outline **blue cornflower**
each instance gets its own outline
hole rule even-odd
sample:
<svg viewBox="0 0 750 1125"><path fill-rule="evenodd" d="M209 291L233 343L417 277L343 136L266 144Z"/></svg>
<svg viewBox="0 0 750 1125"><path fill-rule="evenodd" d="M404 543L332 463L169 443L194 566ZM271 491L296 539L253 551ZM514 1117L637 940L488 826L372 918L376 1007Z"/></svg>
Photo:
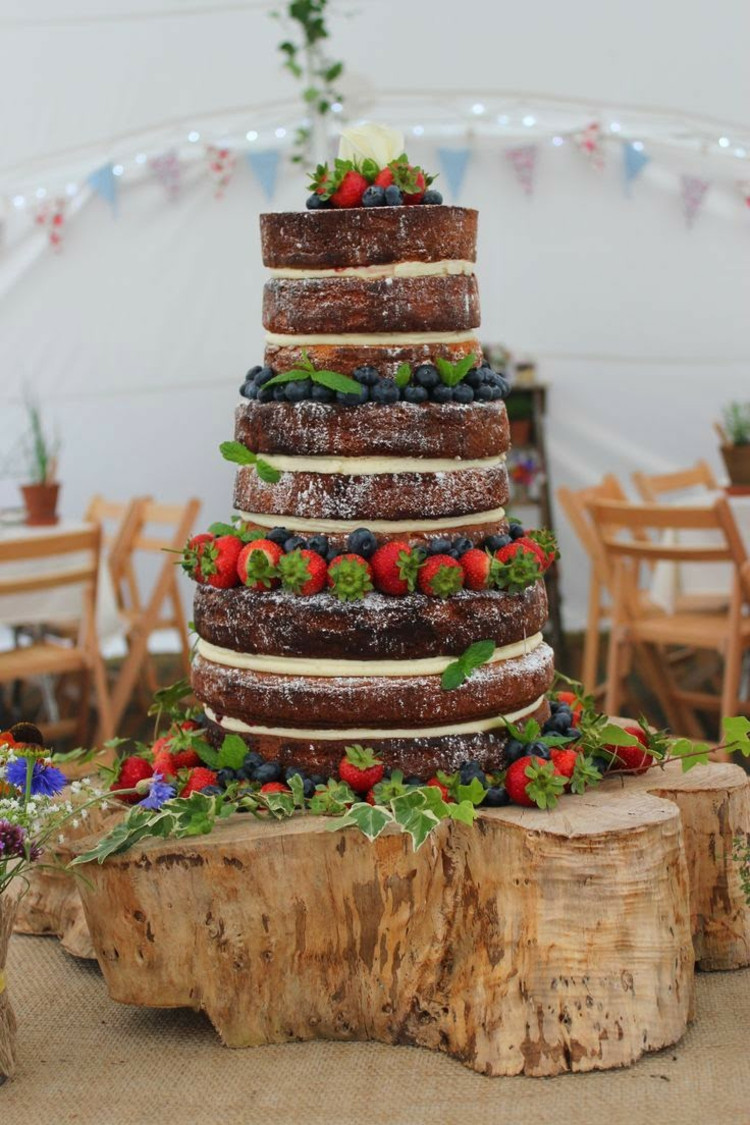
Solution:
<svg viewBox="0 0 750 1125"><path fill-rule="evenodd" d="M148 795L138 803L139 807L156 810L160 809L163 804L174 796L176 791L174 787L163 781L163 775L156 772L150 780L150 789Z"/></svg>
<svg viewBox="0 0 750 1125"><path fill-rule="evenodd" d="M30 796L52 797L63 789L67 783L67 778L58 768L38 759L34 761L31 781ZM7 782L25 792L27 780L27 758L22 757L11 761L6 765L5 776Z"/></svg>

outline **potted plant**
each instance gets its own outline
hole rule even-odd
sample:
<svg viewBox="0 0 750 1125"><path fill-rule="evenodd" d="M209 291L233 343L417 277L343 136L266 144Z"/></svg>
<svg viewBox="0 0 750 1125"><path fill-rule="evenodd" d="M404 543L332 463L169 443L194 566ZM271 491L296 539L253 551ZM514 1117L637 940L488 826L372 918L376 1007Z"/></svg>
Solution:
<svg viewBox="0 0 750 1125"><path fill-rule="evenodd" d="M59 440L48 437L43 426L40 406L36 400L27 395L25 403L28 420L28 431L24 443L24 454L27 466L28 482L20 486L26 510L26 524L32 526L52 525L58 523L57 508L60 486L56 478Z"/></svg>
<svg viewBox="0 0 750 1125"><path fill-rule="evenodd" d="M717 427L722 440L721 451L731 483L736 486L750 487L750 403L731 402L723 411L723 425Z"/></svg>
<svg viewBox="0 0 750 1125"><path fill-rule="evenodd" d="M531 395L521 390L513 390L506 401L506 405L510 426L511 444L516 447L530 444L532 436L533 403Z"/></svg>

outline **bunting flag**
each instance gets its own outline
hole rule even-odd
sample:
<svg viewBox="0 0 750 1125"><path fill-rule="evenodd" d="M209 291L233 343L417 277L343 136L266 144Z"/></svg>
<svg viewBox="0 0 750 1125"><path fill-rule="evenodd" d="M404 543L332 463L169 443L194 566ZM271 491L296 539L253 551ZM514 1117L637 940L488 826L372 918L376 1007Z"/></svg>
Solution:
<svg viewBox="0 0 750 1125"><path fill-rule="evenodd" d="M91 173L87 178L87 182L94 192L111 205L113 216L117 214L117 178L114 173L114 164L108 163Z"/></svg>
<svg viewBox="0 0 750 1125"><path fill-rule="evenodd" d="M747 207L750 208L750 180L743 180L741 181L737 181L737 187L739 192Z"/></svg>
<svg viewBox="0 0 750 1125"><path fill-rule="evenodd" d="M62 244L68 203L68 199L64 197L41 201L36 210L34 216L34 223L46 231L49 243L55 251L60 251Z"/></svg>
<svg viewBox="0 0 750 1125"><path fill-rule="evenodd" d="M226 188L231 180L235 169L236 157L232 150L208 144L206 148L206 155L208 170L215 186L215 195L217 199L222 197Z"/></svg>
<svg viewBox="0 0 750 1125"><path fill-rule="evenodd" d="M538 148L537 144L529 144L505 150L505 155L512 166L518 181L527 196L533 196L534 181Z"/></svg>
<svg viewBox="0 0 750 1125"><path fill-rule="evenodd" d="M260 151L247 151L246 156L247 162L269 201L272 201L275 193L280 159L280 153L278 149L271 149Z"/></svg>
<svg viewBox="0 0 750 1125"><path fill-rule="evenodd" d="M604 152L602 144L600 123L595 121L591 123L580 132L574 135L574 142L579 151L587 157L594 168L600 171L604 166Z"/></svg>
<svg viewBox="0 0 750 1125"><path fill-rule="evenodd" d="M710 186L710 182L700 178L683 174L681 178L681 198L684 217L688 229L692 228L704 201L707 192Z"/></svg>
<svg viewBox="0 0 750 1125"><path fill-rule="evenodd" d="M181 186L181 167L178 155L176 150L170 149L149 160L149 168L164 189L167 197L171 201L177 200Z"/></svg>
<svg viewBox="0 0 750 1125"><path fill-rule="evenodd" d="M437 152L437 157L453 200L457 200L460 194L472 151L468 147L458 148L446 148L438 147Z"/></svg>
<svg viewBox="0 0 750 1125"><path fill-rule="evenodd" d="M623 169L626 191L629 195L629 188L632 183L640 174L651 159L645 152L641 143L626 141L623 145Z"/></svg>

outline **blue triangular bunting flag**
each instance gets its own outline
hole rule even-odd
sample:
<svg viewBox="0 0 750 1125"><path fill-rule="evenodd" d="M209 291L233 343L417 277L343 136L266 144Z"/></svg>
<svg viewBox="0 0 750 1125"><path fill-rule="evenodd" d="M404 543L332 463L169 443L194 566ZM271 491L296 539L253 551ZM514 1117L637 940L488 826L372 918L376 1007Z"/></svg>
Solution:
<svg viewBox="0 0 750 1125"><path fill-rule="evenodd" d="M257 179L269 201L273 199L276 187L280 155L278 149L271 149L260 151L249 151L246 155L247 162Z"/></svg>
<svg viewBox="0 0 750 1125"><path fill-rule="evenodd" d="M455 200L459 197L461 189L472 151L466 146L465 148L438 148L437 156L451 194Z"/></svg>
<svg viewBox="0 0 750 1125"><path fill-rule="evenodd" d="M87 182L96 194L109 203L114 214L117 209L117 178L114 174L114 164L108 163L90 174L87 178Z"/></svg>
<svg viewBox="0 0 750 1125"><path fill-rule="evenodd" d="M636 179L647 164L651 158L643 149L642 145L631 142L624 142L623 147L624 175L626 187Z"/></svg>

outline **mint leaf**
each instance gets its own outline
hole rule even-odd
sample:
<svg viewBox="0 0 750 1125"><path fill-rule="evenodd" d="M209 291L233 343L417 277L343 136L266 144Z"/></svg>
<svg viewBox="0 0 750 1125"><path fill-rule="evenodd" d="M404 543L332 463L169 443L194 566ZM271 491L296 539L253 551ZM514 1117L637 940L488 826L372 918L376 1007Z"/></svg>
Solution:
<svg viewBox="0 0 750 1125"><path fill-rule="evenodd" d="M599 733L601 741L604 745L622 746L642 746L640 740L627 732L623 728L611 723L607 723Z"/></svg>
<svg viewBox="0 0 750 1125"><path fill-rule="evenodd" d="M460 659L447 666L442 675L441 680L441 686L442 690L449 691L454 690L463 684L467 677L468 673L461 659Z"/></svg>
<svg viewBox="0 0 750 1125"><path fill-rule="evenodd" d="M326 387L331 390L338 392L355 394L360 392L361 388L360 384L352 378L337 372L326 370L315 370L311 374L312 381Z"/></svg>
<svg viewBox="0 0 750 1125"><path fill-rule="evenodd" d="M219 752L203 739L196 739L192 745L204 765L213 770L219 769Z"/></svg>
<svg viewBox="0 0 750 1125"><path fill-rule="evenodd" d="M475 355L471 354L454 363L452 363L443 357L437 356L433 359L442 381L447 386L452 387L456 385L465 377L475 364Z"/></svg>
<svg viewBox="0 0 750 1125"><path fill-rule="evenodd" d="M220 444L219 448L223 458L228 461L240 465L251 465L256 463L256 455L239 442L235 441L225 441Z"/></svg>
<svg viewBox="0 0 750 1125"><path fill-rule="evenodd" d="M277 374L263 385L268 387L280 384L284 384L295 381L303 381L311 378L311 374L309 369L293 369L286 372Z"/></svg>
<svg viewBox="0 0 750 1125"><path fill-rule="evenodd" d="M219 768L225 768L236 770L240 769L248 752L247 746L243 739L237 734L228 734L224 739L220 748L218 758Z"/></svg>
<svg viewBox="0 0 750 1125"><path fill-rule="evenodd" d="M399 388L404 388L409 382L411 378L411 366L407 363L402 363L397 370L394 380L396 384Z"/></svg>
<svg viewBox="0 0 750 1125"><path fill-rule="evenodd" d="M280 471L272 466L266 461L258 457L255 462L256 471L260 479L268 483L277 483L280 479L282 475Z"/></svg>
<svg viewBox="0 0 750 1125"><path fill-rule="evenodd" d="M473 672L491 659L495 651L496 646L494 640L483 640L472 643L456 661L448 665L441 678L441 688L446 691L453 690L461 685Z"/></svg>

